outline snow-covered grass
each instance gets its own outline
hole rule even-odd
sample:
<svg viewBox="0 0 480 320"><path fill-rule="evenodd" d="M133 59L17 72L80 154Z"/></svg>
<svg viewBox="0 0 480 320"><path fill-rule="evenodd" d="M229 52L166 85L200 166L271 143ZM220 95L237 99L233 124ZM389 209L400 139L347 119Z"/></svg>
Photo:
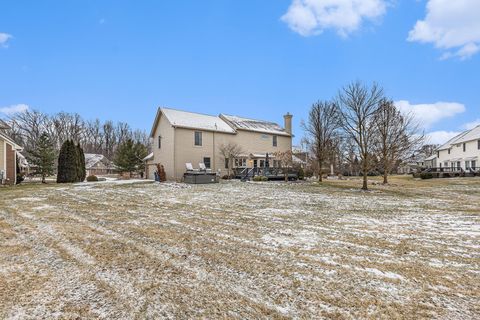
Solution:
<svg viewBox="0 0 480 320"><path fill-rule="evenodd" d="M402 177L393 179L390 186L374 185L371 192L358 192L359 180L329 181L321 185L314 183L244 183L232 181L213 185L89 183L70 185L34 185L0 189L0 318L162 318L410 318L478 319L480 314L480 179L454 179L418 181Z"/></svg>

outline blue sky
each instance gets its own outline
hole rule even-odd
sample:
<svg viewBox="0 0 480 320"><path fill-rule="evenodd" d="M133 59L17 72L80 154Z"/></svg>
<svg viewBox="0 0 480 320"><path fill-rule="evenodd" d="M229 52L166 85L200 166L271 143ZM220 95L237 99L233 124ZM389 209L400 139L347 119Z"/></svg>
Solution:
<svg viewBox="0 0 480 320"><path fill-rule="evenodd" d="M323 0L284 0L256 1L252 0L166 1L2 1L0 16L0 113L2 117L24 105L49 113L61 111L77 112L87 119L99 118L126 121L134 128L149 129L159 105L211 114L226 113L283 122L282 115L288 111L294 115L294 126L297 142L302 135L300 121L306 118L310 105L317 100L332 98L341 86L355 80L379 82L391 98L400 102L400 106L417 114L434 139L441 140L480 119L480 56L477 52L480 41L480 23L472 22L465 27L465 13L469 13L473 21L480 21L480 8L477 0L466 0L463 7L449 8L444 0L417 1L351 0L326 5ZM454 28L441 37L435 31L447 28ZM441 25L445 15L449 19L445 26ZM346 9L341 3L350 2Z"/></svg>

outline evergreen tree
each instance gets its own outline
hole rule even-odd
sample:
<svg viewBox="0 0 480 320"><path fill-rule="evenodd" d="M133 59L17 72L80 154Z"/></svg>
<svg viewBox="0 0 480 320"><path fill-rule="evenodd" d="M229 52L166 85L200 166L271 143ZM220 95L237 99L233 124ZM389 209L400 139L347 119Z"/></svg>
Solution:
<svg viewBox="0 0 480 320"><path fill-rule="evenodd" d="M83 182L87 176L87 171L85 167L85 155L82 148L79 142L76 147L77 165L77 181L79 182Z"/></svg>
<svg viewBox="0 0 480 320"><path fill-rule="evenodd" d="M80 181L80 167L80 159L79 152L77 148L72 140L68 140L64 142L61 148L58 160L58 164L57 183L71 183Z"/></svg>
<svg viewBox="0 0 480 320"><path fill-rule="evenodd" d="M143 160L147 153L147 149L143 144L139 143L134 143L132 139L128 139L120 145L117 150L114 159L114 163L118 168L122 172L129 172L131 177L132 172L141 171L144 165Z"/></svg>
<svg viewBox="0 0 480 320"><path fill-rule="evenodd" d="M54 169L55 151L54 146L49 137L47 133L42 133L34 149L30 153L29 161L36 167L35 173L41 175L42 183L46 183L46 177L54 173Z"/></svg>

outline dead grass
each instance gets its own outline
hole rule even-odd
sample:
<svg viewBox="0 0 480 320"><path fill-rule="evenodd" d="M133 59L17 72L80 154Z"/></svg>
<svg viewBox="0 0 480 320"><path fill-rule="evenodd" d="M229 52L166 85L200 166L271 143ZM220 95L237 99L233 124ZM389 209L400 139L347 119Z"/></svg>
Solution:
<svg viewBox="0 0 480 320"><path fill-rule="evenodd" d="M415 180L404 177L393 177L389 186L373 185L370 192L359 192L360 180L330 181L322 183L252 183L230 182L217 185L193 186L177 184L121 185L103 184L28 186L0 189L0 318L7 318L266 318L401 319L424 318L448 318L477 319L480 314L480 179Z"/></svg>

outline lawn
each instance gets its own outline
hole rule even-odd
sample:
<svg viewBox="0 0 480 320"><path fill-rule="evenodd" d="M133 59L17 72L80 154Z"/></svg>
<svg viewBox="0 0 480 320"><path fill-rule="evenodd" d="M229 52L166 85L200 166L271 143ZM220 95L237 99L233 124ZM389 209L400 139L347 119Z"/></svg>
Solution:
<svg viewBox="0 0 480 320"><path fill-rule="evenodd" d="M122 319L138 318L331 318L346 319L369 318L407 318L478 319L480 315L480 178L415 181L408 177L394 177L389 186L373 185L370 192L359 191L360 180L330 181L322 183L261 183L224 182L215 185L86 183L77 185L26 185L13 188L0 188L0 318L97 318Z"/></svg>

